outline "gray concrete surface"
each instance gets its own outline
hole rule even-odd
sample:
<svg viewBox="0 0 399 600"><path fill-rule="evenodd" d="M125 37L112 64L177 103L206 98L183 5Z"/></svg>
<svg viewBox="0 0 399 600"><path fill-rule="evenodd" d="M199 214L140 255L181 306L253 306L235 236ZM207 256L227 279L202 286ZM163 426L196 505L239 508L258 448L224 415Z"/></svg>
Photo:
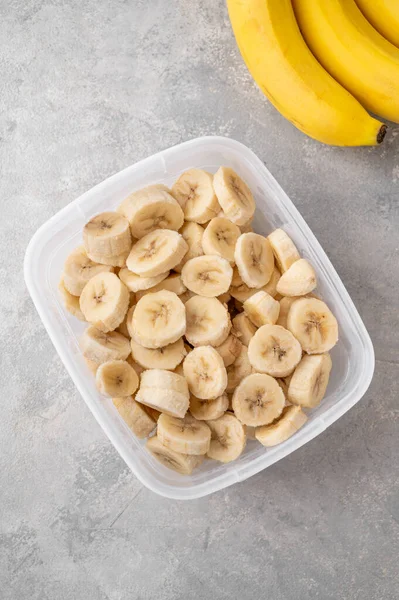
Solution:
<svg viewBox="0 0 399 600"><path fill-rule="evenodd" d="M398 597L399 509L398 480L399 267L398 250L399 129L392 126L384 146L376 149L341 149L324 147L300 134L265 101L243 66L230 31L223 0L113 0L0 0L0 198L2 215L0 221L1 400L0 417L0 597L4 600L92 600L214 598L293 600L390 600ZM352 296L373 338L377 360L374 381L363 400L322 436L254 478L205 499L184 503L162 499L143 488L134 478L89 413L56 354L28 296L21 273L26 244L39 225L81 193L118 170L158 150L205 133L227 135L246 143L261 157L296 204L326 250Z"/></svg>

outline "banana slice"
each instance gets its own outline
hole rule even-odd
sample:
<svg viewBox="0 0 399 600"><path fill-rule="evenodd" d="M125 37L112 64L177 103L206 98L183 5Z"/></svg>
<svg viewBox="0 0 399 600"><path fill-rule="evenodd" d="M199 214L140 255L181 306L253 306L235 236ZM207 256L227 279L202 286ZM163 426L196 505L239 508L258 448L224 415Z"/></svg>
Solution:
<svg viewBox="0 0 399 600"><path fill-rule="evenodd" d="M118 212L124 215L130 224L130 229L133 237L139 239L143 237L154 230L163 229L178 230L183 225L184 215L180 205L166 188L162 187L149 186L133 193L124 200L118 208Z"/></svg>
<svg viewBox="0 0 399 600"><path fill-rule="evenodd" d="M167 271L158 275L154 277L141 277L132 272L127 268L123 268L119 271L118 275L121 280L126 286L130 292L137 292L150 289L157 285L167 278L170 272L171 271Z"/></svg>
<svg viewBox="0 0 399 600"><path fill-rule="evenodd" d="M130 294L126 287L114 273L99 273L92 278L86 285L83 290L80 297L80 308L86 320L102 331L107 332L116 329L122 322L128 309L130 298Z"/></svg>
<svg viewBox="0 0 399 600"><path fill-rule="evenodd" d="M102 255L91 253L87 254L90 259L94 262L99 264L112 266L121 268L126 266L126 261L129 255L129 250L117 255Z"/></svg>
<svg viewBox="0 0 399 600"><path fill-rule="evenodd" d="M284 297L279 301L280 305L279 317L276 324L281 326L287 329L287 319L289 311L292 305L299 297L292 296L294 297Z"/></svg>
<svg viewBox="0 0 399 600"><path fill-rule="evenodd" d="M122 215L115 212L103 212L90 219L83 228L83 242L87 253L92 255L101 256L116 256L130 251L132 244L132 240L128 220Z"/></svg>
<svg viewBox="0 0 399 600"><path fill-rule="evenodd" d="M285 296L302 296L308 294L317 287L317 278L314 269L306 259L299 259L291 265L288 270L283 273L277 284L277 292Z"/></svg>
<svg viewBox="0 0 399 600"><path fill-rule="evenodd" d="M200 296L194 296L185 303L187 326L185 336L188 342L195 347L205 345L218 346L224 342L229 334L231 327L230 317L227 308L215 298L207 298Z"/></svg>
<svg viewBox="0 0 399 600"><path fill-rule="evenodd" d="M291 374L300 362L302 355L302 349L300 344L292 334L291 332L278 325L265 325L260 327L251 340L248 347L248 358L253 368L260 373L266 373L274 377L285 377Z"/></svg>
<svg viewBox="0 0 399 600"><path fill-rule="evenodd" d="M241 352L242 344L239 338L235 335L235 331L230 335L229 335L223 343L215 348L222 358L224 363L225 367L232 365L240 354Z"/></svg>
<svg viewBox="0 0 399 600"><path fill-rule="evenodd" d="M88 359L98 364L98 365L111 360L125 360L129 355L131 350L129 340L121 334L114 331L106 333L90 325L84 332L80 339L80 347L84 356Z"/></svg>
<svg viewBox="0 0 399 600"><path fill-rule="evenodd" d="M134 273L142 277L154 277L171 269L180 262L187 251L188 247L182 236L175 231L163 229L158 229L146 235L134 244L126 262L127 268Z"/></svg>
<svg viewBox="0 0 399 600"><path fill-rule="evenodd" d="M139 402L145 405L175 417L183 418L188 410L189 404L189 393L187 383L185 378L168 370L154 369L142 372L140 386L135 399Z"/></svg>
<svg viewBox="0 0 399 600"><path fill-rule="evenodd" d="M127 361L121 360L111 360L100 365L97 370L96 375L96 384L99 391L103 394L113 397L124 397L132 395L137 390L139 383L139 377L131 365Z"/></svg>
<svg viewBox="0 0 399 600"><path fill-rule="evenodd" d="M129 338L131 337L130 334L127 322L129 313L129 310L128 310L121 324L114 330L120 333L126 337Z"/></svg>
<svg viewBox="0 0 399 600"><path fill-rule="evenodd" d="M190 392L199 399L215 399L224 393L227 383L227 375L225 366L221 357L213 347L209 346L201 346L190 352L183 362L183 370Z"/></svg>
<svg viewBox="0 0 399 600"><path fill-rule="evenodd" d="M267 324L275 324L279 315L280 306L278 301L274 300L274 298L265 291L259 291L245 301L243 307L246 315L256 326L260 327Z"/></svg>
<svg viewBox="0 0 399 600"><path fill-rule="evenodd" d="M255 432L256 439L263 445L267 447L274 446L287 440L295 433L306 423L307 419L306 415L299 406L289 406L284 408L281 416L274 423L257 428Z"/></svg>
<svg viewBox="0 0 399 600"><path fill-rule="evenodd" d="M139 376L143 373L146 369L145 369L135 361L134 360L131 354L127 357L126 361L130 364L129 365L133 367L133 368Z"/></svg>
<svg viewBox="0 0 399 600"><path fill-rule="evenodd" d="M177 452L190 455L205 455L209 449L211 437L211 429L203 422L199 421L189 414L181 419L164 414L159 417L157 425L157 436L160 442L166 447Z"/></svg>
<svg viewBox="0 0 399 600"><path fill-rule="evenodd" d="M85 322L85 318L80 308L79 297L71 294L65 287L64 278L62 277L59 283L58 288L62 296L63 300L63 304L67 311L80 320Z"/></svg>
<svg viewBox="0 0 399 600"><path fill-rule="evenodd" d="M235 262L235 251L236 243L241 234L239 227L226 218L214 217L208 224L204 232L202 240L202 247L205 254L210 255L218 255L224 258L232 264Z"/></svg>
<svg viewBox="0 0 399 600"><path fill-rule="evenodd" d="M246 285L242 280L237 271L237 276L233 271L233 276L232 285L229 290L229 292L233 298L240 302L244 302L259 291L265 291L274 298L277 294L277 284L279 280L281 275L278 269L274 268L270 279L268 283L259 290L255 288L251 288Z"/></svg>
<svg viewBox="0 0 399 600"><path fill-rule="evenodd" d="M280 271L275 267L272 273L271 277L269 281L262 289L262 290L266 292L274 298L276 297L277 293L277 285L279 280L281 276Z"/></svg>
<svg viewBox="0 0 399 600"><path fill-rule="evenodd" d="M268 239L272 247L276 262L279 269L283 274L293 263L300 259L299 253L295 245L289 236L281 229L277 229L268 236Z"/></svg>
<svg viewBox="0 0 399 600"><path fill-rule="evenodd" d="M328 385L332 364L330 354L326 353L319 355L304 356L294 372L290 381L288 389L288 398L293 404L311 408L318 406L325 394Z"/></svg>
<svg viewBox="0 0 399 600"><path fill-rule="evenodd" d="M209 173L200 169L190 169L182 174L172 187L172 193L184 211L184 218L188 221L193 221L201 224L207 222L217 215L220 210L220 206L217 199L213 186L213 176Z"/></svg>
<svg viewBox="0 0 399 600"><path fill-rule="evenodd" d="M197 223L188 221L187 220L179 231L188 246L188 250L179 264L174 267L174 271L180 272L185 263L192 258L203 255L204 253L202 245L202 240L204 232L204 228Z"/></svg>
<svg viewBox="0 0 399 600"><path fill-rule="evenodd" d="M79 297L87 282L94 276L100 273L109 272L113 272L113 267L94 262L88 257L84 246L80 246L75 249L72 252L65 261L64 268L63 278L65 289L71 294Z"/></svg>
<svg viewBox="0 0 399 600"><path fill-rule="evenodd" d="M234 254L235 261L242 281L250 288L261 288L269 282L274 269L274 257L272 248L267 238L255 233L245 233L238 238Z"/></svg>
<svg viewBox="0 0 399 600"><path fill-rule="evenodd" d="M133 323L132 325L133 314L136 307L134 304L133 306L131 306L127 312L126 317L126 327L128 331L128 336L125 336L132 338L133 336Z"/></svg>
<svg viewBox="0 0 399 600"><path fill-rule="evenodd" d="M141 405L130 396L126 397L121 397L113 398L113 403L120 415L132 431L138 438L143 439L149 436L156 426L156 420L149 415Z"/></svg>
<svg viewBox="0 0 399 600"><path fill-rule="evenodd" d="M200 465L204 459L204 456L200 456L181 454L163 446L157 436L154 436L147 440L146 447L147 449L153 456L157 460L166 467L175 471L183 475L190 475L196 467Z"/></svg>
<svg viewBox="0 0 399 600"><path fill-rule="evenodd" d="M204 399L200 399L192 395L190 397L189 412L198 420L212 420L217 419L223 415L229 408L229 399L226 393L215 399L210 400Z"/></svg>
<svg viewBox="0 0 399 600"><path fill-rule="evenodd" d="M218 200L227 218L237 225L244 225L247 221L253 217L256 207L252 193L247 185L238 175L233 169L226 167L220 167L214 176L213 183L215 192Z"/></svg>
<svg viewBox="0 0 399 600"><path fill-rule="evenodd" d="M258 426L269 424L281 414L285 404L285 397L282 390L274 378L266 374L257 373L253 373L244 378L234 391L232 401L232 407L237 418L244 424L257 427Z"/></svg>
<svg viewBox="0 0 399 600"><path fill-rule="evenodd" d="M245 314L246 313L240 313L233 318L232 321L233 328L242 344L248 347L251 340L257 330L255 326Z"/></svg>
<svg viewBox="0 0 399 600"><path fill-rule="evenodd" d="M253 221L253 217L252 217L242 225L240 227L241 233L253 233L253 226L252 228Z"/></svg>
<svg viewBox="0 0 399 600"><path fill-rule="evenodd" d="M183 267L181 274L184 285L190 290L199 295L207 297L213 297L218 296L228 291L230 287L233 271L231 266L227 260L217 255L204 255L189 260Z"/></svg>
<svg viewBox="0 0 399 600"><path fill-rule="evenodd" d="M95 375L99 366L99 364L85 357L84 358L85 362L88 368L93 375Z"/></svg>
<svg viewBox="0 0 399 600"><path fill-rule="evenodd" d="M233 414L226 413L217 419L206 421L211 431L211 440L210 447L207 454L208 457L223 463L228 463L238 458L242 453L246 444L246 435L245 428L242 424Z"/></svg>
<svg viewBox="0 0 399 600"><path fill-rule="evenodd" d="M288 399L288 386L285 381L284 379L276 378L276 380L278 384L282 390L284 394L285 398L285 406L289 406L292 404Z"/></svg>
<svg viewBox="0 0 399 600"><path fill-rule="evenodd" d="M184 346L183 338L180 338L175 342L164 347L153 349L146 348L137 343L134 339L131 339L131 351L133 359L140 365L146 369L151 369L156 368L166 370L174 370L183 360L187 353Z"/></svg>
<svg viewBox="0 0 399 600"><path fill-rule="evenodd" d="M181 301L185 304L186 304L189 299L197 295L195 294L189 290L187 290L187 291L180 295L179 297Z"/></svg>
<svg viewBox="0 0 399 600"><path fill-rule="evenodd" d="M287 327L297 339L300 343L304 351L310 354L320 354L329 351L338 342L338 324L336 319L326 304L321 300L314 298L301 298L293 303L289 311L287 319Z"/></svg>
<svg viewBox="0 0 399 600"><path fill-rule="evenodd" d="M186 314L185 307L176 294L167 290L163 290L155 293L150 293L141 298L135 307L132 318L132 338L141 345L147 348L161 348L175 342L186 333Z"/></svg>
<svg viewBox="0 0 399 600"><path fill-rule="evenodd" d="M159 283L148 290L139 291L136 295L137 301L144 296L149 293L154 293L162 290L166 290L174 293L179 296L185 293L187 290L181 279L181 275L177 273L173 273L170 275L160 283Z"/></svg>
<svg viewBox="0 0 399 600"><path fill-rule="evenodd" d="M242 345L240 354L235 361L231 366L227 368L227 373L228 381L226 389L227 392L233 392L239 383L246 377L252 373L252 367L249 361L248 355L248 351L246 346Z"/></svg>

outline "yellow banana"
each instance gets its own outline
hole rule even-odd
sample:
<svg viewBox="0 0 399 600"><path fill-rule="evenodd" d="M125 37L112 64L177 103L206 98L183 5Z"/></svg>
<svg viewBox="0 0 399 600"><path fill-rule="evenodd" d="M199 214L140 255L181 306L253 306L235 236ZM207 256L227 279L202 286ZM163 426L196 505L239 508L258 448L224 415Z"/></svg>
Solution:
<svg viewBox="0 0 399 600"><path fill-rule="evenodd" d="M229 15L238 46L250 72L261 89L277 109L299 129L311 137L328 144L343 146L376 145L384 139L386 127L368 114L358 101L331 77L312 55L301 36L292 8L291 0L227 0Z"/></svg>
<svg viewBox="0 0 399 600"><path fill-rule="evenodd" d="M357 5L374 28L389 41L396 46L399 47L399 4L398 0L356 0Z"/></svg>
<svg viewBox="0 0 399 600"><path fill-rule="evenodd" d="M311 51L330 74L350 92L369 110L394 122L399 122L399 49L382 37L370 24L358 8L354 0L292 0L294 10L302 33Z"/></svg>

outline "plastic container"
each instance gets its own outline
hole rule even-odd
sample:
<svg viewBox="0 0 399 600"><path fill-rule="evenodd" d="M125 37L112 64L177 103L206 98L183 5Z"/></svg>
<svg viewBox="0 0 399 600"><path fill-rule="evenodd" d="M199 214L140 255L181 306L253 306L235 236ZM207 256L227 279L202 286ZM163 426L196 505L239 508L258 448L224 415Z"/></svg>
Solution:
<svg viewBox="0 0 399 600"><path fill-rule="evenodd" d="M134 474L146 487L163 496L178 499L191 499L201 497L246 479L286 456L321 433L360 400L370 385L374 368L374 353L370 338L348 293L323 250L295 207L264 165L250 149L240 143L223 137L203 137L176 146L152 156L112 176L75 200L40 227L31 240L26 252L24 268L26 283L39 314L60 356L80 393L100 425ZM309 420L301 430L283 444L267 449L255 441L249 441L241 458L227 465L208 460L189 477L180 475L162 466L144 449L144 442L137 439L119 416L110 399L101 396L79 350L78 339L85 326L64 309L57 287L66 257L80 243L83 226L95 213L115 209L130 192L152 183L171 185L181 172L192 167L199 167L214 173L220 165L230 166L240 174L254 193L257 205L254 227L257 232L267 234L277 227L283 227L296 243L301 254L312 262L318 275L319 282L318 291L337 317L340 328L340 340L332 352L333 368L326 396L319 407L309 412Z"/></svg>

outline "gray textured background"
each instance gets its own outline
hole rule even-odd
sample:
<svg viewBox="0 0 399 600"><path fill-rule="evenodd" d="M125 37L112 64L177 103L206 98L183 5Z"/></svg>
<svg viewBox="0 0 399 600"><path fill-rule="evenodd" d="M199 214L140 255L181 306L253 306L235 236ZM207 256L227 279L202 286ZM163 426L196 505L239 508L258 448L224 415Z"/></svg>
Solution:
<svg viewBox="0 0 399 600"><path fill-rule="evenodd" d="M0 0L0 202L1 418L0 441L0 595L3 600L84 600L223 598L390 600L398 597L399 508L398 483L398 334L399 316L398 203L399 171L398 130L392 127L384 146L376 149L341 149L324 147L299 133L268 104L251 80L237 52L222 0L205 0ZM223 134L244 142L258 154L296 204L326 250L359 309L374 342L377 360L374 381L363 400L325 433L286 459L247 481L205 499L184 503L162 499L143 488L127 469L94 420L69 379L29 299L21 273L26 244L39 225L81 193L118 170L163 148L202 134Z"/></svg>

